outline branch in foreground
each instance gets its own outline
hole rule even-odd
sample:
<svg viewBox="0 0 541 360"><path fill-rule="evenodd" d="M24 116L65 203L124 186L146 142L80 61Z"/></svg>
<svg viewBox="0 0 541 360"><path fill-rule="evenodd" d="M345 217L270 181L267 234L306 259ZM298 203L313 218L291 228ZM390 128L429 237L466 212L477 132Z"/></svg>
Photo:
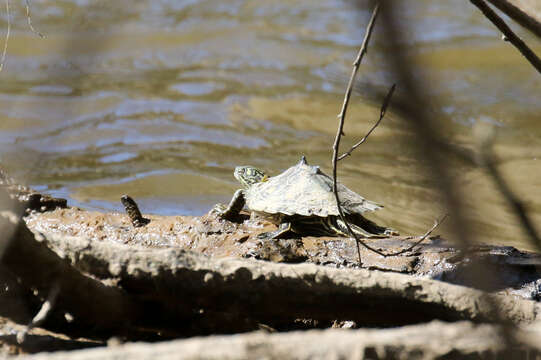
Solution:
<svg viewBox="0 0 541 360"><path fill-rule="evenodd" d="M410 98L406 105L404 116L418 137L416 143L420 155L423 156L430 168L430 174L438 183L447 211L452 214L452 227L455 234L455 238L463 249L467 249L473 242L469 223L465 215L463 199L459 193L454 177L448 172L447 159L443 156L443 150L441 146L443 139L440 131L431 119L428 109L429 97L426 96L429 87L422 85L419 80L413 76L414 68L407 55L407 41L403 38L404 30L399 28L399 15L395 5L385 1L382 13L386 25L384 28L385 38L389 44L392 52L389 58L391 70L396 74L398 82ZM502 304L498 298L487 296L484 299L486 308L493 316L492 321L508 324L507 317L501 310ZM477 288L495 275L487 271L485 264L480 264L478 270L472 273L472 282ZM511 326L503 326L506 342L510 339L513 330Z"/></svg>
<svg viewBox="0 0 541 360"><path fill-rule="evenodd" d="M537 0L524 1L522 0L487 0L503 12L518 23L532 32L540 38L541 38L541 14L536 7Z"/></svg>
<svg viewBox="0 0 541 360"><path fill-rule="evenodd" d="M521 38L517 36L501 18L482 0L470 0L471 3L478 7L485 16L502 32L506 39L517 48L520 52L541 75L541 60L526 44Z"/></svg>
<svg viewBox="0 0 541 360"><path fill-rule="evenodd" d="M491 139L487 139L484 143L480 144L479 154L479 158L480 165L484 167L490 176L494 181L498 190L502 195L513 210L514 214L520 222L529 239L531 244L541 251L541 239L535 227L533 222L528 215L526 210L522 202L515 194L507 182L498 169L491 151Z"/></svg>
<svg viewBox="0 0 541 360"><path fill-rule="evenodd" d="M338 157L339 146L345 122L345 118L353 86L357 72L363 57L367 50L368 45L379 10L379 2L374 9L360 50L354 63L352 73L346 91L341 111L339 115L339 123L336 136L333 147L333 156L332 160L333 172L333 192L335 197L340 218L346 227L350 236L354 238L356 242L359 266L362 266L360 245L373 252L383 257L396 256L411 250L426 238L439 224L445 217L435 223L434 227L427 232L421 239L410 247L397 252L390 253L386 253L373 247L362 241L356 233L352 231L350 225L344 215L340 200L338 193L337 182L337 162L347 156L365 141L382 120L385 115L386 111L395 88L395 84L391 87L382 104L379 119L363 138L346 153Z"/></svg>
<svg viewBox="0 0 541 360"><path fill-rule="evenodd" d="M349 80L340 114L338 116L339 122L335 139L333 146L332 165L333 171L332 175L333 179L333 193L334 193L340 218L346 227L350 235L355 239L359 261L359 267L362 263L359 243L366 248L382 256L386 256L382 252L370 246L361 240L352 230L344 215L340 200L338 193L337 178L337 167L339 147L342 135L348 106L355 78L361 62L367 50L368 45L377 17L379 10L379 3L377 3L373 11L359 52L353 64L353 69Z"/></svg>
<svg viewBox="0 0 541 360"><path fill-rule="evenodd" d="M397 84L393 84L385 97L380 110L380 116L378 120L362 139L351 147L347 152L339 156L337 160L341 160L346 157L351 155L352 152L359 146L366 141L369 136L375 129L380 123L384 117L391 98L393 94Z"/></svg>

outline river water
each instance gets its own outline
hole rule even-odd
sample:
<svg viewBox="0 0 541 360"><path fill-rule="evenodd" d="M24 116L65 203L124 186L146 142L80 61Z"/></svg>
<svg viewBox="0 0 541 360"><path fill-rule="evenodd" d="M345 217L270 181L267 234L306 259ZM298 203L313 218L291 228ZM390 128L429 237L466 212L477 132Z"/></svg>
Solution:
<svg viewBox="0 0 541 360"><path fill-rule="evenodd" d="M343 93L371 11L344 0L206 1L151 0L141 1L34 0L31 7L33 26L47 37L43 39L29 29L22 4L12 3L12 29L5 68L0 74L0 112L1 116L0 161L12 174L36 188L69 199L69 204L102 211L121 210L119 197L126 192L136 199L144 213L201 215L217 202L227 202L238 186L231 173L236 165L251 164L276 174L297 162L302 154L330 174L331 150ZM474 124L492 124L497 130L495 149L499 166L538 224L541 219L541 77L466 0L426 1L402 1L401 19L408 27L405 38L416 65L415 74L426 80L434 103L434 120L452 145L472 147ZM392 109L381 125L353 155L340 163L339 179L353 190L386 207L371 218L408 234L422 233L444 212L433 180L414 149L415 136ZM475 237L481 241L531 248L511 212L483 171L456 160L448 163L466 199ZM344 150L362 137L379 115L379 100L374 94L384 92L393 81L385 61L390 51L377 32L384 23L377 23L370 50L362 65L345 126ZM541 43L520 28L514 28L541 55ZM0 30L5 34L7 16L3 13ZM408 100L398 84L396 96ZM443 234L452 231L444 226Z"/></svg>

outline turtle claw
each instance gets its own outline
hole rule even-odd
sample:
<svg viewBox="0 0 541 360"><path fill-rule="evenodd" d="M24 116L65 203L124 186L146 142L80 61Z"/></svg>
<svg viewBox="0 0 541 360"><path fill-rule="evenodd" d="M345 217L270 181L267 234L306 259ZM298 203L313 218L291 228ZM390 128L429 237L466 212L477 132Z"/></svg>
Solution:
<svg viewBox="0 0 541 360"><path fill-rule="evenodd" d="M291 223L287 222L288 223L282 223L279 225L277 230L269 232L262 233L257 235L257 238L261 240L273 240L277 239L284 238L286 234L287 234L290 238L293 233Z"/></svg>

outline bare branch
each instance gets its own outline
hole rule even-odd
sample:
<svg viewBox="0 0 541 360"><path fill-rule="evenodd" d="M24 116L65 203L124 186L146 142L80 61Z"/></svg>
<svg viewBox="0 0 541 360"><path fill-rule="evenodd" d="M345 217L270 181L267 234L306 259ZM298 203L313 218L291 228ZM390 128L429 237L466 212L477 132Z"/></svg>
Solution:
<svg viewBox="0 0 541 360"><path fill-rule="evenodd" d="M541 38L541 15L538 10L536 13L535 1L528 2L513 0L488 0L491 4L495 6L519 24L529 30L540 38Z"/></svg>
<svg viewBox="0 0 541 360"><path fill-rule="evenodd" d="M356 59L353 64L353 70L347 87L343 104L339 117L339 124L333 148L333 157L332 161L333 169L333 192L335 196L340 217L347 229L349 234L356 240L357 250L359 261L359 267L362 263L359 244L363 246L367 249L374 252L383 257L394 256L407 252L424 240L445 218L445 216L439 221L418 241L410 247L394 253L385 253L377 249L370 246L359 238L357 234L353 232L343 213L338 193L337 184L337 161L351 154L353 150L364 142L372 132L379 124L385 114L396 84L393 84L383 102L380 113L380 118L364 137L346 153L339 158L338 157L339 146L345 121L345 117L350 98L353 85L359 67L363 57L367 50L368 43L376 20L379 9L379 2L375 7L368 25L362 45Z"/></svg>
<svg viewBox="0 0 541 360"><path fill-rule="evenodd" d="M502 19L482 0L470 0L471 3L478 7L483 14L502 32L505 37L505 40L508 41L519 50L522 55L535 67L541 75L541 60L526 44L520 37L516 35Z"/></svg>
<svg viewBox="0 0 541 360"><path fill-rule="evenodd" d="M375 129L380 123L384 117L391 98L393 94L397 84L393 84L383 101L380 112L380 116L378 120L362 139L359 142L352 146L350 150L343 154L338 157L338 161L348 156L350 156L353 151L359 146L366 141L368 137Z"/></svg>
<svg viewBox="0 0 541 360"><path fill-rule="evenodd" d="M415 242L411 245L408 247L404 249L394 253L387 254L384 256L396 256L410 251L415 247L417 246L427 238L448 216L448 214L446 214L440 219L435 221L433 226L423 235Z"/></svg>
<svg viewBox="0 0 541 360"><path fill-rule="evenodd" d="M359 260L359 267L362 264L359 244L361 244L368 249L383 256L383 253L376 249L371 247L361 240L359 238L352 230L343 213L343 209L341 208L337 185L337 170L338 154L341 137L343 134L343 130L347 109L356 75L363 57L367 53L367 48L379 10L379 2L373 10L372 15L366 30L362 45L356 59L353 64L353 68L346 91L341 111L339 115L338 114L339 122L337 132L333 146L333 155L332 159L333 173L333 193L334 193L340 218L344 223L349 233L355 238Z"/></svg>

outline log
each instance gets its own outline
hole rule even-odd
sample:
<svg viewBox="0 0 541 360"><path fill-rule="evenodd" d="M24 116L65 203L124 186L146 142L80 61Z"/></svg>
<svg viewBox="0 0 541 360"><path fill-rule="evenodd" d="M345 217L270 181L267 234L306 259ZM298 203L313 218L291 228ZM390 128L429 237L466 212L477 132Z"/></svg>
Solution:
<svg viewBox="0 0 541 360"><path fill-rule="evenodd" d="M380 330L343 330L339 329L319 330L281 334L269 334L257 332L233 336L213 336L151 344L135 343L109 347L20 357L24 360L84 359L117 360L128 359L132 360L153 359L188 359L192 360L205 359L346 359L454 359L471 358L532 359L541 354L541 347L537 341L541 335L541 331L534 329L523 329L516 332L517 338L524 338L524 343L518 342L508 349L499 327L488 325L476 325L469 322L445 323L435 321L427 324Z"/></svg>
<svg viewBox="0 0 541 360"><path fill-rule="evenodd" d="M111 213L101 213L73 208L67 208L41 213L34 213L24 218L31 230L41 232L47 237L55 235L68 235L102 241L154 248L158 247L188 249L217 259L226 257L249 258L289 263L309 262L339 268L354 268L359 266L354 240L342 237L316 237L306 236L299 239L283 239L272 241L263 241L257 238L259 233L275 229L272 224L261 221L259 227L251 225L249 221L235 223L218 219L210 214L199 217L144 215L152 221L144 227L133 227L125 214ZM518 250L509 246L474 245L464 251L457 248L444 239L436 236L427 239L413 249L395 257L383 257L361 247L362 268L430 277L440 280L492 292L513 293L528 299L537 299L541 297L537 283L540 277L536 269L541 263L541 255ZM370 245L386 252L396 252L409 247L417 238L402 236L367 241ZM484 275L483 282L479 284L475 275L481 271Z"/></svg>
<svg viewBox="0 0 541 360"><path fill-rule="evenodd" d="M495 313L487 301L498 304L497 311L512 323L528 323L536 320L540 312L539 303L510 296L488 295L481 291L429 279L364 269L339 269L311 264L279 264L249 259L213 259L201 254L176 248L147 248L76 236L67 236L61 233L38 234L39 243L22 222L12 218L1 217L5 235L13 234L2 258L2 265L21 278L27 286L37 289L44 299L59 282L61 288L59 298L43 327L74 336L83 334L88 337L105 339L114 334L133 339L141 338L141 332L160 338L239 332L257 329L262 324L280 330L328 326L335 321L351 320L359 326L393 326L423 322L435 319L451 321L465 319L478 322L493 321ZM77 320L70 323L60 320L67 311Z"/></svg>
<svg viewBox="0 0 541 360"><path fill-rule="evenodd" d="M163 304L172 303L181 306L200 310L201 316L196 319L204 323L206 314L226 314L233 319L249 319L278 328L290 326L296 318L316 319L321 322L337 320L353 320L361 326L375 325L379 326L408 324L435 319L454 320L493 321L494 315L486 301L489 297L499 305L499 309L506 319L515 323L531 322L537 319L537 315L541 309L538 303L513 296L488 295L481 291L424 278L418 278L406 275L361 269L338 269L310 264L280 264L248 259L212 259L200 254L180 249L153 249L134 247L82 238L50 234L44 240L50 247L78 269L101 279L116 279L117 284L127 293L145 300Z"/></svg>

